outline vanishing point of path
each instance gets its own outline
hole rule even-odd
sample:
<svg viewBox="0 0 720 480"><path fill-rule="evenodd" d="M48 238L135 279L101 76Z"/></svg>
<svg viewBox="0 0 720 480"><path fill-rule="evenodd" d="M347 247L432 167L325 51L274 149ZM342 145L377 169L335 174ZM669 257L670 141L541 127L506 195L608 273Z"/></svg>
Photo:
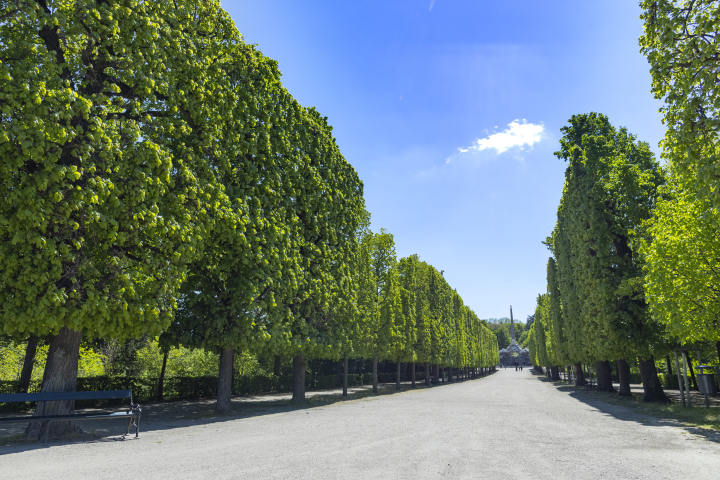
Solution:
<svg viewBox="0 0 720 480"><path fill-rule="evenodd" d="M717 479L720 475L720 445L716 436L700 436L687 429L633 413L629 409L600 402L587 403L534 376L528 369L520 373L510 369L476 380L301 409L273 407L246 416L146 422L139 439L95 441L0 447L0 477L17 479L62 478L85 479L112 478L315 479L322 478L393 479L443 478L576 479Z"/></svg>

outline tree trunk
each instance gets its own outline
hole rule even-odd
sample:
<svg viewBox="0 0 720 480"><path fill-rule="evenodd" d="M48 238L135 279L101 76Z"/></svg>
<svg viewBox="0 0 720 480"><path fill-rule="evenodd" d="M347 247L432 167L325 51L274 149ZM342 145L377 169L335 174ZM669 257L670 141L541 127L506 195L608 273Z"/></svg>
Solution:
<svg viewBox="0 0 720 480"><path fill-rule="evenodd" d="M557 366L554 366L550 368L551 374L551 379L554 380L560 380L560 378L559 371Z"/></svg>
<svg viewBox="0 0 720 480"><path fill-rule="evenodd" d="M343 379L343 397L347 397L348 393L348 358L346 355L344 358Z"/></svg>
<svg viewBox="0 0 720 480"><path fill-rule="evenodd" d="M311 365L311 388L314 389L316 388L316 375L317 359L313 359ZM304 394L303 397L304 399Z"/></svg>
<svg viewBox="0 0 720 480"><path fill-rule="evenodd" d="M276 355L274 359L274 368L273 372L275 376L279 377L281 372L281 359L280 355Z"/></svg>
<svg viewBox="0 0 720 480"><path fill-rule="evenodd" d="M668 354L666 357L666 366L668 373L668 380L667 378L668 388L670 385L671 379L673 375L673 372L670 357Z"/></svg>
<svg viewBox="0 0 720 480"><path fill-rule="evenodd" d="M664 392L658 378L653 356L650 356L646 358L638 357L639 367L642 379L644 392L644 402L670 403L670 401Z"/></svg>
<svg viewBox="0 0 720 480"><path fill-rule="evenodd" d="M53 336L50 342L42 384L41 392L69 392L76 391L80 342L82 337L82 330L77 331L71 330L66 327L62 327L57 335ZM74 413L75 400L62 401L38 402L34 415L69 415ZM54 438L73 433L82 433L81 429L74 420L66 422L53 422L49 424L48 436ZM25 431L25 436L29 438L40 438L45 435L45 430L48 426L47 423L34 422L29 424Z"/></svg>
<svg viewBox="0 0 720 480"><path fill-rule="evenodd" d="M448 382L453 382L453 376L452 367L447 367L448 377Z"/></svg>
<svg viewBox="0 0 720 480"><path fill-rule="evenodd" d="M374 355L372 360L373 362L373 387L372 389L373 393L378 393L378 362L377 355Z"/></svg>
<svg viewBox="0 0 720 480"><path fill-rule="evenodd" d="M412 368L411 369L411 388L416 388L416 366L415 362L412 362L411 364Z"/></svg>
<svg viewBox="0 0 720 480"><path fill-rule="evenodd" d="M291 401L292 404L305 404L305 363L304 354L301 352L293 357L293 395Z"/></svg>
<svg viewBox="0 0 720 480"><path fill-rule="evenodd" d="M232 412L232 405L231 401L232 395L233 370L234 356L234 348L221 348L219 358L219 367L217 393L217 398L215 412L221 414L226 414Z"/></svg>
<svg viewBox="0 0 720 480"><path fill-rule="evenodd" d="M597 378L597 391L615 393L616 391L613 386L612 379L612 369L609 361L596 361L595 366Z"/></svg>
<svg viewBox="0 0 720 480"><path fill-rule="evenodd" d="M401 365L400 357L398 357L398 359L396 369L396 390L400 391L401 387L401 369L402 363Z"/></svg>
<svg viewBox="0 0 720 480"><path fill-rule="evenodd" d="M587 384L587 382L584 377L584 373L583 372L581 363L578 362L573 365L574 369L575 377L575 386L582 386Z"/></svg>
<svg viewBox="0 0 720 480"><path fill-rule="evenodd" d="M162 401L164 393L164 381L166 370L166 366L169 352L164 350L162 364L160 376L158 384L158 393L157 397L158 401Z"/></svg>
<svg viewBox="0 0 720 480"><path fill-rule="evenodd" d="M32 333L28 339L20 380L19 393L26 393L28 392L31 381L38 341L38 337Z"/></svg>
<svg viewBox="0 0 720 480"><path fill-rule="evenodd" d="M430 386L431 384L431 377L430 366L429 362L424 362L424 368L425 376L424 383L425 381L425 386Z"/></svg>
<svg viewBox="0 0 720 480"><path fill-rule="evenodd" d="M688 350L687 356L688 360L688 368L690 373L692 385L693 390L699 391L693 366L692 365L692 361Z"/></svg>
<svg viewBox="0 0 720 480"><path fill-rule="evenodd" d="M718 359L720 362L720 341L716 342L716 347Z"/></svg>
<svg viewBox="0 0 720 480"><path fill-rule="evenodd" d="M434 367L434 376L435 382L439 382L440 380L440 369L439 364L436 364L432 367Z"/></svg>
<svg viewBox="0 0 720 480"><path fill-rule="evenodd" d="M630 368L627 362L623 359L618 359L617 362L618 373L619 387L618 396L631 396L630 383Z"/></svg>

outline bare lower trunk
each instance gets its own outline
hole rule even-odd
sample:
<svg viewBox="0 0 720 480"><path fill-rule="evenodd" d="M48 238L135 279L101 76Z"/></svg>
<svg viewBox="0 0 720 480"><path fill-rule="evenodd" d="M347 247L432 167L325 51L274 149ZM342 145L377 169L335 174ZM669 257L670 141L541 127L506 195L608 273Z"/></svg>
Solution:
<svg viewBox="0 0 720 480"><path fill-rule="evenodd" d="M231 401L232 395L233 368L234 358L234 348L220 348L219 362L218 383L217 390L216 413L224 414L232 412L232 405Z"/></svg>
<svg viewBox="0 0 720 480"><path fill-rule="evenodd" d="M556 366L554 366L550 368L551 375L551 379L554 380L560 380L560 376L559 374L558 367Z"/></svg>
<svg viewBox="0 0 720 480"><path fill-rule="evenodd" d="M296 404L305 404L305 363L304 354L301 352L296 355L293 359L293 394L291 403Z"/></svg>
<svg viewBox="0 0 720 480"><path fill-rule="evenodd" d="M673 375L673 372L670 357L668 354L666 357L666 366L668 373L668 388L670 385L671 379Z"/></svg>
<svg viewBox="0 0 720 480"><path fill-rule="evenodd" d="M583 372L581 363L578 362L573 365L574 369L575 377L575 386L582 386L587 384L587 382L584 377L584 372Z"/></svg>
<svg viewBox="0 0 720 480"><path fill-rule="evenodd" d="M374 355L372 360L373 364L373 379L372 381L373 387L372 389L373 393L378 393L378 362L377 355Z"/></svg>
<svg viewBox="0 0 720 480"><path fill-rule="evenodd" d="M597 379L597 391L615 393L616 391L612 383L612 371L611 367L610 362L606 360L606 361L595 361L595 367Z"/></svg>
<svg viewBox="0 0 720 480"><path fill-rule="evenodd" d="M50 342L42 384L41 392L69 392L76 391L80 342L82 337L82 330L76 331L63 327L57 335L53 336ZM75 404L74 400L62 401L38 402L34 415L69 415L74 413ZM49 424L48 437L53 438L61 437L68 434L82 432L82 431L75 421L53 422ZM35 438L45 434L48 423L33 422L29 424L25 431L26 437Z"/></svg>
<svg viewBox="0 0 720 480"><path fill-rule="evenodd" d="M694 369L692 365L692 361L689 352L689 350L687 354L688 360L688 371L689 369L692 385L692 389L698 391L699 389L697 383L695 374ZM698 361L699 363L699 358Z"/></svg>
<svg viewBox="0 0 720 480"><path fill-rule="evenodd" d="M434 367L434 378L436 382L439 382L440 380L440 368L438 364L436 364L432 367Z"/></svg>
<svg viewBox="0 0 720 480"><path fill-rule="evenodd" d="M431 377L430 366L429 362L424 362L424 367L425 377L424 381L426 386L430 386L431 384Z"/></svg>
<svg viewBox="0 0 720 480"><path fill-rule="evenodd" d="M275 376L279 377L281 372L281 359L280 355L276 355L274 359L274 367L273 372Z"/></svg>
<svg viewBox="0 0 720 480"><path fill-rule="evenodd" d="M28 392L31 381L38 341L38 337L33 334L29 337L26 349L23 366L20 379L19 393L26 393Z"/></svg>
<svg viewBox="0 0 720 480"><path fill-rule="evenodd" d="M660 383L654 363L653 355L646 358L638 357L639 367L643 383L644 395L644 402L670 403L670 401L664 392Z"/></svg>
<svg viewBox="0 0 720 480"><path fill-rule="evenodd" d="M396 390L400 390L401 388L401 363L400 358L399 356L397 360L396 373Z"/></svg>
<svg viewBox="0 0 720 480"><path fill-rule="evenodd" d="M343 374L343 396L347 398L348 392L348 358L346 355L344 359Z"/></svg>
<svg viewBox="0 0 720 480"><path fill-rule="evenodd" d="M163 352L163 360L162 364L161 371L158 383L158 393L157 397L159 401L163 401L164 391L164 381L168 356L168 351Z"/></svg>
<svg viewBox="0 0 720 480"><path fill-rule="evenodd" d="M623 359L619 359L617 362L619 385L618 396L631 396L630 383L630 368L627 362Z"/></svg>
<svg viewBox="0 0 720 480"><path fill-rule="evenodd" d="M453 382L453 372L452 367L448 367L447 369L448 373L448 382Z"/></svg>
<svg viewBox="0 0 720 480"><path fill-rule="evenodd" d="M415 362L412 362L411 367L412 365L411 372L411 388L416 388L416 366Z"/></svg>

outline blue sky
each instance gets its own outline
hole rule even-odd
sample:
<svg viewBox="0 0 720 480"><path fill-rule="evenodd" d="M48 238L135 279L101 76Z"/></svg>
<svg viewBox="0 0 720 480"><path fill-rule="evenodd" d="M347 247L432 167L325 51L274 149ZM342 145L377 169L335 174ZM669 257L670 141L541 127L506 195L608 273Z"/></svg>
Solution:
<svg viewBox="0 0 720 480"><path fill-rule="evenodd" d="M605 0L601 2L516 0L507 2L445 0L321 1L224 1L224 5L248 43L257 44L263 53L279 62L285 87L306 107L314 106L329 120L341 150L363 180L374 232L383 227L394 234L398 256L416 253L439 270L480 318L508 316L510 304L517 319L534 312L536 295L546 290L545 269L549 253L541 242L552 232L563 183L565 163L555 157L561 128L572 115L596 111L608 115L614 126L625 126L659 154L658 143L664 135L658 101L651 97L649 67L636 42L643 30L636 1Z"/></svg>

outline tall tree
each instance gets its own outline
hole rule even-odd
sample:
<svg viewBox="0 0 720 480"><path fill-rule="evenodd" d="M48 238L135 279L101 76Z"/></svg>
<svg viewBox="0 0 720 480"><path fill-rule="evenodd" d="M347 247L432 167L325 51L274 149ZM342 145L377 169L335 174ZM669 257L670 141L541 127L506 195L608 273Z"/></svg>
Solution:
<svg viewBox="0 0 720 480"><path fill-rule="evenodd" d="M228 120L224 92L214 84L218 56L241 40L231 20L216 1L105 2L90 0L59 2L20 0L8 6L0 26L0 108L2 115L0 125L0 257L3 267L0 276L1 330L10 334L52 334L42 391L71 391L76 388L78 352L82 335L122 338L158 334L170 323L175 305L175 294L211 223L208 215L226 197L216 178L211 154L216 147L216 127ZM50 403L45 413L64 414L73 411L73 402ZM51 423L54 436L77 427L70 422Z"/></svg>
<svg viewBox="0 0 720 480"><path fill-rule="evenodd" d="M658 380L653 353L663 353L667 347L662 326L652 318L644 296L643 257L640 252L640 238L644 235L643 222L647 221L656 202L658 185L664 182L662 173L646 143L638 142L624 129L616 130L604 115L593 113L571 117L569 126L562 128L561 149L555 155L569 162L566 177L567 201L574 208L563 212L563 222L558 218L558 238L567 243L568 249L559 248L555 251L556 238L552 241L560 274L570 274L577 298L582 299L582 307L570 319L584 334L588 360L604 361L636 354L642 375L646 401L668 401ZM561 288L561 299L567 299ZM610 370L598 368L608 374Z"/></svg>

